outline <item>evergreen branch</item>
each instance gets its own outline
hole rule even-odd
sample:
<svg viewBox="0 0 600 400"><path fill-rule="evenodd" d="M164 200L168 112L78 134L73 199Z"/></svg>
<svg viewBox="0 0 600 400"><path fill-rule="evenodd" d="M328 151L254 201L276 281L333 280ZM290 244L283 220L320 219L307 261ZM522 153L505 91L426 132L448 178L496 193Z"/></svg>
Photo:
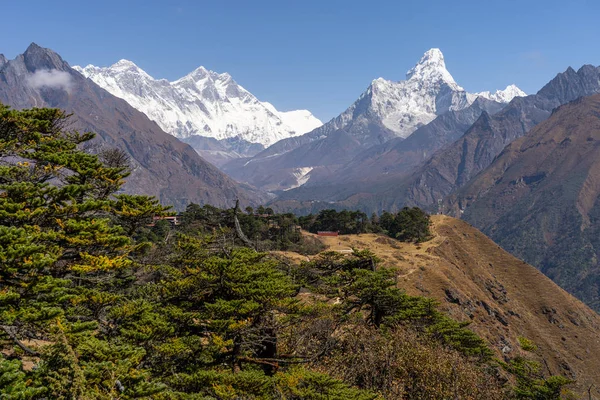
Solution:
<svg viewBox="0 0 600 400"><path fill-rule="evenodd" d="M30 348L21 342L17 337L15 331L15 326L0 325L0 328L12 339L15 344L19 347L26 353L29 355L34 356L40 356L40 353Z"/></svg>

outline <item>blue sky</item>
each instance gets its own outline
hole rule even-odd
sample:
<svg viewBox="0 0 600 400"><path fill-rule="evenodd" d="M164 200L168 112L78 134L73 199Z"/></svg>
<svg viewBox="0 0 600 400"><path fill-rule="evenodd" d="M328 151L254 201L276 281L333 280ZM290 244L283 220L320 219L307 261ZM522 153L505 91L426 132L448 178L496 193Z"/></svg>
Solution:
<svg viewBox="0 0 600 400"><path fill-rule="evenodd" d="M577 68L585 63L600 65L600 2L581 0L562 1L514 0L395 1L273 0L154 1L150 0L48 1L3 1L0 29L0 52L11 58L23 52L31 41L53 49L71 64L109 65L122 58L130 59L156 78L177 79L200 65L219 72L229 72L235 80L262 100L271 102L280 110L306 108L325 121L346 109L374 79L380 77L399 81L427 49L437 46L444 52L447 66L457 82L469 91L494 90L514 82L528 93L535 92L556 74L570 66Z"/></svg>

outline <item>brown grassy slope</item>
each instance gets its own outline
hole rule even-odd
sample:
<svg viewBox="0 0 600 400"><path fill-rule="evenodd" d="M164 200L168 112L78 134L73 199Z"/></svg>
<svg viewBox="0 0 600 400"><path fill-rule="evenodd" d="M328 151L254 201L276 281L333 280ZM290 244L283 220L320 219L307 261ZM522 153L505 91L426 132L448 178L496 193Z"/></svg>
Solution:
<svg viewBox="0 0 600 400"><path fill-rule="evenodd" d="M518 337L523 336L534 341L539 348L547 374L562 374L577 380L575 390L583 394L592 383L596 385L596 395L600 397L600 316L556 285L536 269L507 253L483 234L465 222L446 216L432 216L434 239L421 245L406 244L375 234L347 235L336 238L319 238L333 250L344 250L352 247L369 248L383 259L383 265L392 266L398 269L398 285L410 294L432 297L440 301L440 308L459 321L472 321L471 328L486 339L495 350L498 356L514 356L518 350Z"/></svg>

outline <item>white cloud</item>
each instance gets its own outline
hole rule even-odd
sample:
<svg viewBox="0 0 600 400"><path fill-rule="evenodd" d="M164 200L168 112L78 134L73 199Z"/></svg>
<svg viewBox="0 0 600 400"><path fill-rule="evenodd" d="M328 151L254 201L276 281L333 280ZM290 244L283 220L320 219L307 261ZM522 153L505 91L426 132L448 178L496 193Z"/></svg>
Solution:
<svg viewBox="0 0 600 400"><path fill-rule="evenodd" d="M69 91L72 85L72 80L71 75L67 72L54 69L50 70L38 70L27 77L27 84L34 89L46 88L61 89Z"/></svg>

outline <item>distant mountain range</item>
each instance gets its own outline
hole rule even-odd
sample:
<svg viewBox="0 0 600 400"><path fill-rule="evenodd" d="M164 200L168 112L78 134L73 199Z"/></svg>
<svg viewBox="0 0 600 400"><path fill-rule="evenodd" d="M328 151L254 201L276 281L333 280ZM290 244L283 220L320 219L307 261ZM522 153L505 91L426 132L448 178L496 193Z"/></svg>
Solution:
<svg viewBox="0 0 600 400"><path fill-rule="evenodd" d="M408 71L404 81L394 82L379 78L374 80L364 93L344 112L322 126L302 136L283 140L249 159L233 160L222 169L237 179L269 191L285 191L300 186L300 182L307 184L316 176L323 174L330 175L370 147L381 145L392 139L402 140L438 117L449 112L457 112L468 108L478 99L509 101L516 96L525 96L524 92L512 85L499 92L468 93L456 83L446 68L442 52L438 48L427 51L416 65ZM332 182L337 182L337 176L333 175Z"/></svg>
<svg viewBox="0 0 600 400"><path fill-rule="evenodd" d="M96 132L95 150L110 147L120 148L130 156L133 170L124 187L125 192L156 195L163 204L170 204L181 210L191 202L229 207L234 206L236 198L249 205L264 202L266 198L259 192L249 187L241 186L203 159L188 145L161 130L159 126L125 101L114 96L77 72L56 53L32 43L24 53L9 61L4 56L0 56L0 101L15 108L54 107L63 109L74 115L74 128Z"/></svg>
<svg viewBox="0 0 600 400"><path fill-rule="evenodd" d="M407 205L415 205L437 211L437 203L457 189L463 186L491 163L504 147L550 116L553 109L580 97L600 93L600 69L587 65L576 71L571 68L559 74L534 95L515 98L499 111L495 108L472 110L465 117L464 111L444 114L402 142L389 142L392 147L373 147L345 165L339 172L340 178L336 182L330 175L320 179L311 185L310 180L303 186L280 195L277 201L284 209L304 212L324 207L359 208L368 212L392 211ZM351 181L343 181L346 173L355 178ZM385 167L380 169L379 162ZM464 124L457 123L462 119Z"/></svg>
<svg viewBox="0 0 600 400"><path fill-rule="evenodd" d="M247 142L268 146L282 139L304 134L323 124L307 110L280 112L270 103L261 101L237 83L229 74L210 71L201 66L187 75L173 82L162 79L155 79L129 60L121 60L109 67L98 67L90 65L83 68L75 65L75 69L114 95L123 99L154 121L166 132L183 139L198 136L222 140L236 138Z"/></svg>

